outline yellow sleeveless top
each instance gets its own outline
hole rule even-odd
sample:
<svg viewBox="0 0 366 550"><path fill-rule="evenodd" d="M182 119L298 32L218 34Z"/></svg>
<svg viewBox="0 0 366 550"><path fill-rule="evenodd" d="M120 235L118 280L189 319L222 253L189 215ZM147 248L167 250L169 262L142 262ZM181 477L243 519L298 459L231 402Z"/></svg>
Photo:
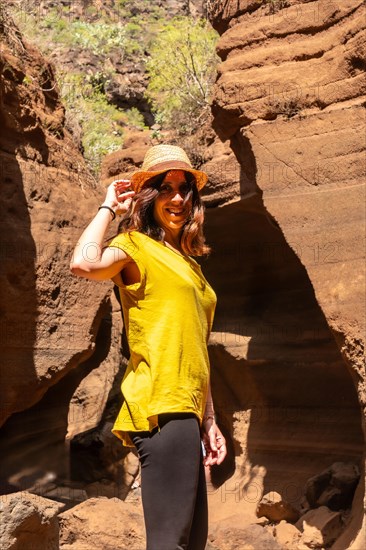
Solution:
<svg viewBox="0 0 366 550"><path fill-rule="evenodd" d="M131 355L121 386L124 402L113 427L112 432L128 446L134 446L126 431L150 431L158 425L157 415L161 413L178 412L193 412L202 423L206 401L209 377L209 364L207 343L212 325L216 303L216 295L202 273L199 265L193 258L182 256L164 244L136 231L119 234L107 246L123 249L136 263L140 272L140 282L128 285L118 283L124 317L125 326Z"/></svg>

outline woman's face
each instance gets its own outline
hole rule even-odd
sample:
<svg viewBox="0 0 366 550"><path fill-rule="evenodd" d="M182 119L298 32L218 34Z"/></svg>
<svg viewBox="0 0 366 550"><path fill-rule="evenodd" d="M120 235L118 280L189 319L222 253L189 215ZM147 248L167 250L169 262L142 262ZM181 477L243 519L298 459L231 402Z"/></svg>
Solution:
<svg viewBox="0 0 366 550"><path fill-rule="evenodd" d="M191 184L186 181L186 173L182 170L172 170L167 172L159 189L159 193L154 202L154 218L157 224L165 230L176 232L180 231L185 223L191 212L192 206L192 200L191 198L185 202L184 201L191 188Z"/></svg>

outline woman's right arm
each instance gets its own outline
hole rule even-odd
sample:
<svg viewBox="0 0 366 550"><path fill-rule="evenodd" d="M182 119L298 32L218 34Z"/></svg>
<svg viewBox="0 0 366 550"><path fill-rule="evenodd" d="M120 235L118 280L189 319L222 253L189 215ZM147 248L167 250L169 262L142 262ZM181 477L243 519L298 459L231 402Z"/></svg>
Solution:
<svg viewBox="0 0 366 550"><path fill-rule="evenodd" d="M73 274L82 277L94 280L102 280L109 279L118 274L131 259L124 251L115 247L103 248L104 237L112 218L111 212L106 208L101 208L97 213L80 237L75 247L70 264L70 269ZM124 214L130 206L134 192L130 190L130 183L126 180L120 180L111 183L108 187L105 199L102 205L110 207L115 213Z"/></svg>

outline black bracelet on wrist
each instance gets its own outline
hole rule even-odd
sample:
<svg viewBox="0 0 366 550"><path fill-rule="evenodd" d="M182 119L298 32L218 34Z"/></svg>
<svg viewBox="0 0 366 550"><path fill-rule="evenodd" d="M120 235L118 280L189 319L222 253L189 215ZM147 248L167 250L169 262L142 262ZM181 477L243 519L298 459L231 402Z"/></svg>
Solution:
<svg viewBox="0 0 366 550"><path fill-rule="evenodd" d="M207 420L211 419L216 422L216 420L215 415L205 415L203 418L203 422L204 424Z"/></svg>
<svg viewBox="0 0 366 550"><path fill-rule="evenodd" d="M110 207L106 205L101 205L98 209L98 211L103 208L108 209L111 213L113 217L112 218L113 221L116 217L116 215L113 209Z"/></svg>

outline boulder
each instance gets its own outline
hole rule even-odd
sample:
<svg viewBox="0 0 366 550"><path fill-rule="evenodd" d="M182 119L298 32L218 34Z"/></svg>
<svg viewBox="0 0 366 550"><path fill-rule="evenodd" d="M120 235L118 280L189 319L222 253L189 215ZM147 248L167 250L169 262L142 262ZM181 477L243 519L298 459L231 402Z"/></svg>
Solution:
<svg viewBox="0 0 366 550"><path fill-rule="evenodd" d="M322 548L333 543L340 534L343 528L341 516L339 512L334 512L325 506L322 506L314 510L310 510L302 516L296 524L296 527L303 532L301 539L302 542L311 548Z"/></svg>
<svg viewBox="0 0 366 550"><path fill-rule="evenodd" d="M277 522L283 520L291 522L296 522L299 518L299 511L290 504L282 499L282 496L276 492L266 493L257 506L257 516L260 517L264 516L271 521Z"/></svg>
<svg viewBox="0 0 366 550"><path fill-rule="evenodd" d="M283 520L275 527L275 535L277 542L281 545L292 549L296 547L296 543L297 544L301 537L301 532L294 525L290 524Z"/></svg>
<svg viewBox="0 0 366 550"><path fill-rule="evenodd" d="M335 511L348 508L351 505L355 490L360 477L360 472L358 466L353 463L336 462L318 475L309 479L306 485L305 492L307 500L312 507L325 506Z"/></svg>
<svg viewBox="0 0 366 550"><path fill-rule="evenodd" d="M57 515L63 505L48 499L26 492L18 492L8 495L2 495L0 503L0 548L4 550L58 550L59 533Z"/></svg>

